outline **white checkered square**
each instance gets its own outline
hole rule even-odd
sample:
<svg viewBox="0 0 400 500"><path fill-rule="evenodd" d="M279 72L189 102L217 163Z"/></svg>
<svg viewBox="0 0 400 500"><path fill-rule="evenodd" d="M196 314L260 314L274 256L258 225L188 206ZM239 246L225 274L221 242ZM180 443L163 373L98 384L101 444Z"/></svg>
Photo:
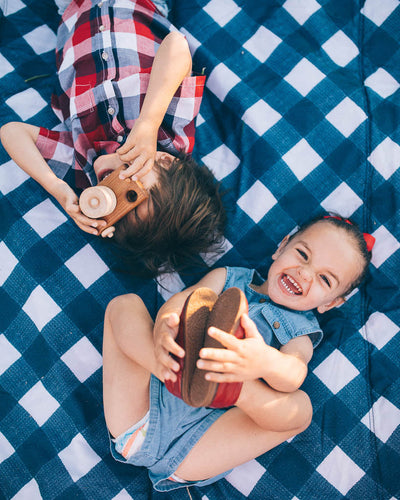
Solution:
<svg viewBox="0 0 400 500"><path fill-rule="evenodd" d="M304 97L317 85L325 78L325 75L315 66L309 61L305 57L284 77L285 82L286 81L292 86Z"/></svg>
<svg viewBox="0 0 400 500"><path fill-rule="evenodd" d="M230 148L224 144L223 144L212 151L208 154L202 157L202 161L211 171L214 175L219 182L228 175L232 173L240 164L240 159L234 154Z"/></svg>
<svg viewBox="0 0 400 500"><path fill-rule="evenodd" d="M281 158L285 161L285 162L300 181L316 168L323 160L314 149L310 146L308 142L303 138Z"/></svg>
<svg viewBox="0 0 400 500"><path fill-rule="evenodd" d="M331 59L340 67L344 67L350 63L359 53L359 51L357 47L354 43L343 31L339 30L330 38L322 45L322 47Z"/></svg>
<svg viewBox="0 0 400 500"><path fill-rule="evenodd" d="M368 413L360 421L384 443L386 443L395 430L400 424L400 409L395 406L385 398L382 395L373 405Z"/></svg>
<svg viewBox="0 0 400 500"><path fill-rule="evenodd" d="M13 160L11 160L1 165L0 166L0 192L5 195L12 191L18 187L29 178L29 175L24 172L21 168L19 168Z"/></svg>
<svg viewBox="0 0 400 500"><path fill-rule="evenodd" d="M251 492L263 475L266 470L257 460L252 460L234 468L225 478L227 481L245 496L249 496Z"/></svg>
<svg viewBox="0 0 400 500"><path fill-rule="evenodd" d="M321 8L320 4L315 0L288 0L282 5L294 19L302 26L315 12Z"/></svg>
<svg viewBox="0 0 400 500"><path fill-rule="evenodd" d="M250 189L241 196L237 202L241 209L257 224L264 216L277 202L277 200L264 184L257 180L250 188Z"/></svg>
<svg viewBox="0 0 400 500"><path fill-rule="evenodd" d="M346 495L349 490L366 474L339 446L336 446L317 468L317 472L320 474L343 495Z"/></svg>
<svg viewBox="0 0 400 500"><path fill-rule="evenodd" d="M332 191L330 195L321 202L321 205L327 212L338 213L345 217L350 217L363 203L361 198L343 181L336 189Z"/></svg>
<svg viewBox="0 0 400 500"><path fill-rule="evenodd" d="M82 337L79 341L75 343L72 347L61 356L61 360L65 363L78 379L82 383L86 380L102 366L102 357L95 347L93 345L86 337Z"/></svg>
<svg viewBox="0 0 400 500"><path fill-rule="evenodd" d="M90 446L81 434L77 434L72 440L70 444L59 453L58 455L73 481L75 482L84 476L101 461L101 459Z"/></svg>
<svg viewBox="0 0 400 500"><path fill-rule="evenodd" d="M112 498L112 500L133 500L133 497L125 490L127 489L122 489L117 495ZM204 498L203 500L205 500Z"/></svg>
<svg viewBox="0 0 400 500"><path fill-rule="evenodd" d="M400 166L400 146L389 137L386 137L372 152L368 158L369 161L379 173L383 176L385 180L388 180L392 175Z"/></svg>
<svg viewBox="0 0 400 500"><path fill-rule="evenodd" d="M25 121L31 118L38 113L47 106L46 102L36 90L31 87L23 91L13 95L4 101L9 107L13 109L15 113L19 115L22 120Z"/></svg>
<svg viewBox="0 0 400 500"><path fill-rule="evenodd" d="M24 305L22 309L30 318L34 323L40 332L61 310L61 309L45 290L39 285L34 289Z"/></svg>
<svg viewBox="0 0 400 500"><path fill-rule="evenodd" d="M384 314L380 312L373 312L370 316L365 324L361 329L360 332L364 339L373 344L378 349L382 349L400 330L399 326L392 321Z"/></svg>
<svg viewBox="0 0 400 500"><path fill-rule="evenodd" d="M226 96L232 88L240 82L240 78L226 66L222 62L213 69L206 81L206 85L208 89L212 92L223 102Z"/></svg>
<svg viewBox="0 0 400 500"><path fill-rule="evenodd" d="M26 5L20 0L14 0L10 1L4 1L0 2L1 8L4 15L4 16L8 16L26 7Z"/></svg>
<svg viewBox="0 0 400 500"><path fill-rule="evenodd" d="M180 277L178 273L174 272L175 273L165 273L161 275L157 278L157 290L164 300L166 301L172 296L187 287Z"/></svg>
<svg viewBox="0 0 400 500"><path fill-rule="evenodd" d="M209 14L217 24L218 23L222 28L230 21L239 13L241 9L238 6L233 0L212 0L202 8L203 10Z"/></svg>
<svg viewBox="0 0 400 500"><path fill-rule="evenodd" d="M282 41L277 35L263 26L260 26L253 36L246 41L242 46L247 50L257 59L263 64Z"/></svg>
<svg viewBox="0 0 400 500"><path fill-rule="evenodd" d="M1 354L0 359L0 376L16 361L22 356L17 349L8 341L4 334L0 334L0 350Z"/></svg>
<svg viewBox="0 0 400 500"><path fill-rule="evenodd" d="M2 286L8 278L18 263L18 261L14 255L5 244L3 241L0 241L0 286Z"/></svg>
<svg viewBox="0 0 400 500"><path fill-rule="evenodd" d="M373 90L384 99L388 97L398 90L400 86L399 82L389 73L383 68L379 68L375 72L368 77L364 82L365 85Z"/></svg>
<svg viewBox="0 0 400 500"><path fill-rule="evenodd" d="M250 127L260 136L261 136L281 119L281 115L270 106L263 100L259 100L247 109L243 115L242 120Z"/></svg>
<svg viewBox="0 0 400 500"><path fill-rule="evenodd" d="M1 78L7 74L14 70L14 68L8 60L1 54L0 55L0 78Z"/></svg>
<svg viewBox="0 0 400 500"><path fill-rule="evenodd" d="M65 263L66 266L71 272L81 283L86 289L88 288L96 281L106 273L110 269L90 245L87 244L69 259Z"/></svg>
<svg viewBox="0 0 400 500"><path fill-rule="evenodd" d="M326 119L338 130L343 134L346 138L350 136L367 117L366 113L355 103L350 98L346 97L334 108L326 115Z"/></svg>
<svg viewBox="0 0 400 500"><path fill-rule="evenodd" d="M8 458L13 454L15 450L3 434L0 431L0 463L1 463Z"/></svg>
<svg viewBox="0 0 400 500"><path fill-rule="evenodd" d="M28 483L23 486L10 500L43 500L43 496L41 494L38 484L35 479L31 479Z"/></svg>
<svg viewBox="0 0 400 500"><path fill-rule="evenodd" d="M40 55L47 52L54 50L56 46L56 35L47 25L43 25L36 28L23 36L25 40L32 48L36 54Z"/></svg>
<svg viewBox="0 0 400 500"><path fill-rule="evenodd" d="M328 388L333 394L337 394L341 390L350 382L360 374L359 370L336 348L332 353L319 364L313 371L313 372Z"/></svg>
<svg viewBox="0 0 400 500"><path fill-rule="evenodd" d="M50 199L46 199L34 207L23 216L23 219L43 238L67 221L67 217L58 209Z"/></svg>
<svg viewBox="0 0 400 500"><path fill-rule="evenodd" d="M193 56L197 49L201 46L201 42L195 38L192 34L183 27L179 29L185 36L190 49L191 54L193 58Z"/></svg>
<svg viewBox="0 0 400 500"><path fill-rule="evenodd" d="M208 267L212 267L215 263L216 262L234 246L226 239L224 239L224 240L220 247L221 252L208 251L210 252L202 253L200 255L201 257L208 266Z"/></svg>
<svg viewBox="0 0 400 500"><path fill-rule="evenodd" d="M42 426L60 406L58 402L45 388L40 380L19 400L19 404L32 416L39 426Z"/></svg>
<svg viewBox="0 0 400 500"><path fill-rule="evenodd" d="M361 8L361 13L369 19L378 26L381 26L383 23L399 5L399 0L366 0L362 9Z"/></svg>
<svg viewBox="0 0 400 500"><path fill-rule="evenodd" d="M376 240L372 254L371 262L374 266L378 268L390 257L400 248L400 244L398 240L382 225L377 230L372 233Z"/></svg>

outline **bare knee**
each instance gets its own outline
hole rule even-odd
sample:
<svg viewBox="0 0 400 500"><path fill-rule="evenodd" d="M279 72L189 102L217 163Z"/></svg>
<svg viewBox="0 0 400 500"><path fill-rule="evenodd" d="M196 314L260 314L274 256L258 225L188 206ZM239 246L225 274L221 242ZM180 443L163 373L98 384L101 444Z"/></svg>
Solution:
<svg viewBox="0 0 400 500"><path fill-rule="evenodd" d="M126 310L135 311L139 309L146 308L142 300L138 295L134 294L127 294L123 295L117 296L111 300L107 306L104 317L112 321L115 317L120 315L122 311Z"/></svg>

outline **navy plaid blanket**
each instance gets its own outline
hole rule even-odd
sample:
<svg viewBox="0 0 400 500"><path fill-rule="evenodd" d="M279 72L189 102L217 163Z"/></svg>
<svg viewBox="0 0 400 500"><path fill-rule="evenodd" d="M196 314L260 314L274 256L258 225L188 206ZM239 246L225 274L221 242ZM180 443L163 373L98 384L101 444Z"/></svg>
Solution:
<svg viewBox="0 0 400 500"><path fill-rule="evenodd" d="M105 242L80 231L53 200L0 150L0 494L4 499L188 499L325 499L386 500L400 498L400 293L400 89L400 2L396 0L176 0L171 13L172 22L186 34L194 54L195 67L206 69L207 85L197 124L195 157L205 163L222 183L229 212L229 223L223 256L203 255L207 265L249 265L264 273L270 256L283 235L324 208L352 217L377 238L369 279L340 309L326 313L321 319L326 338L315 352L304 387L312 400L314 411L313 423L305 432L264 455L235 469L226 479L208 487L183 489L166 495L153 492L146 470L116 463L110 455L102 405L101 356L103 315L106 305L114 296L131 291L140 294L153 314L170 294L198 280L199 273L165 276L160 282L137 280L124 273ZM55 33L59 18L52 0L0 0L0 125L14 119L50 127L58 125L49 105L55 78Z"/></svg>

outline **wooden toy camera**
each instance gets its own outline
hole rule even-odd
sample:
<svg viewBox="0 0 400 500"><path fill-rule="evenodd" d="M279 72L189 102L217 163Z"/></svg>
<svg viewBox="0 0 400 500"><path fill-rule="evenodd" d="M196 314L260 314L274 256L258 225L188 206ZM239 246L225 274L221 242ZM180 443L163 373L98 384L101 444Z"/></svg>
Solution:
<svg viewBox="0 0 400 500"><path fill-rule="evenodd" d="M105 178L96 186L85 189L82 193L79 199L80 208L83 214L90 218L96 219L101 218L107 222L102 231L102 236L112 236L113 231L106 231L131 210L148 198L148 192L139 181L134 181L130 178L120 179L118 174L126 167L122 165Z"/></svg>

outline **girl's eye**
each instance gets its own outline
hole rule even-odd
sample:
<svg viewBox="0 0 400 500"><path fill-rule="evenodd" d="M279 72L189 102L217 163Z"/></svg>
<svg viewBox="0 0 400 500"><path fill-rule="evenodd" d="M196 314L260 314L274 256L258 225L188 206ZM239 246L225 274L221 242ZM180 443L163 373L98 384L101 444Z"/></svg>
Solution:
<svg viewBox="0 0 400 500"><path fill-rule="evenodd" d="M321 275L321 279L327 284L330 289L331 286L330 281L328 279L325 275Z"/></svg>
<svg viewBox="0 0 400 500"><path fill-rule="evenodd" d="M307 255L304 251L300 249L296 249L297 251L304 260L306 261L308 260L308 256Z"/></svg>

